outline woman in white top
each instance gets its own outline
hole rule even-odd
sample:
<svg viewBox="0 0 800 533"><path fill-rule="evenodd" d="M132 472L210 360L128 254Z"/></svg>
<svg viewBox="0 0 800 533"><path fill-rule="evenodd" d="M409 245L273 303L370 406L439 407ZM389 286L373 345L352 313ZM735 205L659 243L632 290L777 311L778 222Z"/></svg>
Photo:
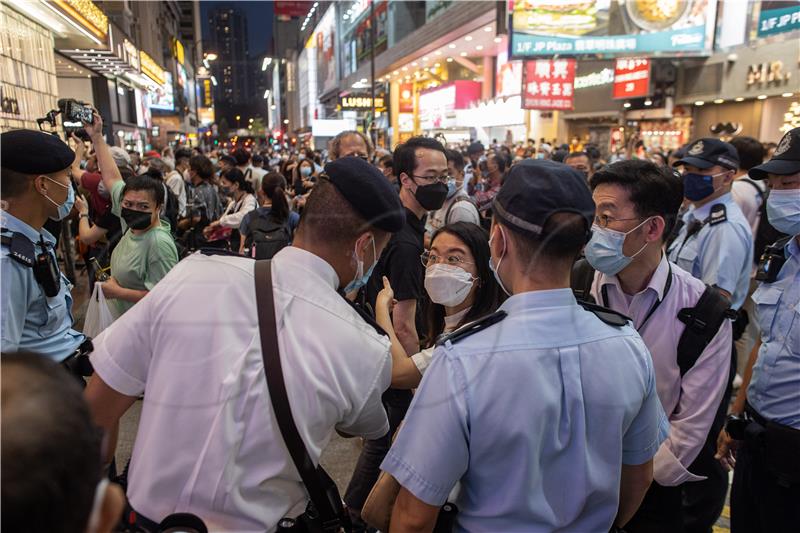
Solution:
<svg viewBox="0 0 800 533"><path fill-rule="evenodd" d="M246 214L257 208L257 202L251 183L246 180L241 170L234 168L229 170L220 177L220 186L219 191L229 199L227 206L219 219L210 223L203 231L204 235L208 241L219 241L223 239L229 240L231 250L240 250L240 237L238 229Z"/></svg>
<svg viewBox="0 0 800 533"><path fill-rule="evenodd" d="M480 226L467 222L457 222L443 227L434 234L430 250L423 253L421 259L426 268L424 285L432 303L428 306L427 321L428 336L423 342L427 347L420 352L408 357L393 329L390 315L393 304L393 292L387 278L383 278L384 288L378 295L376 301L376 321L389 335L391 340L393 365L391 387L403 389L416 388L432 358L436 340L443 333L447 334L468 323L495 312L498 306L499 287L489 267L490 253L487 234Z"/></svg>

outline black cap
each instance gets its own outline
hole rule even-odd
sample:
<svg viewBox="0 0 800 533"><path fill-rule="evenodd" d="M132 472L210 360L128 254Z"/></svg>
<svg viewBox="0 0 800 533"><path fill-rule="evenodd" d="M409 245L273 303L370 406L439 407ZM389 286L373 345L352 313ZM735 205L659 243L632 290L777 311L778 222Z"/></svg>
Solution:
<svg viewBox="0 0 800 533"><path fill-rule="evenodd" d="M800 172L800 126L789 131L782 137L775 150L772 159L749 170L749 176L754 179L761 180L768 178L768 174L785 175L790 175Z"/></svg>
<svg viewBox="0 0 800 533"><path fill-rule="evenodd" d="M33 130L21 129L0 133L0 164L3 168L26 174L49 174L62 171L71 166L75 159L75 154L71 148L59 138L51 134Z"/></svg>
<svg viewBox="0 0 800 533"><path fill-rule="evenodd" d="M399 231L406 221L405 212L398 195L392 185L378 169L359 157L347 156L325 164L324 173L330 181L359 215L365 219L370 225L391 233Z"/></svg>
<svg viewBox="0 0 800 533"><path fill-rule="evenodd" d="M544 226L551 215L561 212L569 212L579 214L584 217L588 231L593 221L595 205L584 175L564 164L548 160L525 160L512 167L500 190L494 199L492 205L494 215L505 224L538 236L543 234Z"/></svg>
<svg viewBox="0 0 800 533"><path fill-rule="evenodd" d="M467 154L469 155L478 153L482 151L485 151L485 148L482 143L478 141L478 142L471 143L467 149Z"/></svg>
<svg viewBox="0 0 800 533"><path fill-rule="evenodd" d="M683 156L673 164L673 166L684 165L691 165L702 169L706 169L716 165L721 166L730 170L737 170L739 165L739 160L738 153L734 146L726 142L713 138L702 138L689 144Z"/></svg>

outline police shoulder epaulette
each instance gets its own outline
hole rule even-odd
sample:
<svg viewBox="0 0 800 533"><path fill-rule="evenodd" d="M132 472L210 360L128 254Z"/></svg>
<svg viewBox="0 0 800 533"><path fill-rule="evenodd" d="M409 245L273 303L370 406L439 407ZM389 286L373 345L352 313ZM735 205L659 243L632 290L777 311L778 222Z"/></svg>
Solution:
<svg viewBox="0 0 800 533"><path fill-rule="evenodd" d="M711 207L710 213L708 221L709 226L713 226L727 221L727 215L726 208L725 204L716 204Z"/></svg>
<svg viewBox="0 0 800 533"><path fill-rule="evenodd" d="M467 324L447 335L441 337L436 341L436 346L442 346L447 342L456 343L501 321L508 315L505 311L500 310L496 312L480 319Z"/></svg>
<svg viewBox="0 0 800 533"><path fill-rule="evenodd" d="M345 301L354 309L359 316L381 336L388 336L388 334L378 323L371 312L371 308L366 308L358 303L348 300L346 297L342 296Z"/></svg>
<svg viewBox="0 0 800 533"><path fill-rule="evenodd" d="M608 308L595 304L581 300L577 300L577 303L583 307L586 310L594 314L603 322L609 325L617 327L622 327L628 324L631 320L628 316Z"/></svg>
<svg viewBox="0 0 800 533"><path fill-rule="evenodd" d="M226 249L220 248L203 247L199 249L202 255L209 256L228 256L249 258L249 257L241 255L238 253Z"/></svg>
<svg viewBox="0 0 800 533"><path fill-rule="evenodd" d="M5 233L0 236L0 244L9 248L9 256L26 267L34 267L36 254L34 243L29 240L25 235L14 232ZM2 229L3 232L8 232L9 230Z"/></svg>

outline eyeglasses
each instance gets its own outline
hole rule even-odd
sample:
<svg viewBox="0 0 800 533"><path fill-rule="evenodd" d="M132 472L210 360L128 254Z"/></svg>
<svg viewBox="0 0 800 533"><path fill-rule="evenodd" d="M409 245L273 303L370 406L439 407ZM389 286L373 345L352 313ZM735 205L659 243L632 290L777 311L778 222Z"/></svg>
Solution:
<svg viewBox="0 0 800 533"><path fill-rule="evenodd" d="M429 182L440 183L445 183L454 178L449 175L433 176L417 176L412 174L412 178L417 179L424 180Z"/></svg>
<svg viewBox="0 0 800 533"><path fill-rule="evenodd" d="M445 263L451 266L459 266L467 264L473 264L456 255L444 256L439 256L428 251L425 251L420 257L423 266L428 267L440 263Z"/></svg>
<svg viewBox="0 0 800 533"><path fill-rule="evenodd" d="M643 217L625 218L616 218L606 215L595 215L594 219L594 223L602 228L607 228L610 223L617 221L626 221L641 220Z"/></svg>

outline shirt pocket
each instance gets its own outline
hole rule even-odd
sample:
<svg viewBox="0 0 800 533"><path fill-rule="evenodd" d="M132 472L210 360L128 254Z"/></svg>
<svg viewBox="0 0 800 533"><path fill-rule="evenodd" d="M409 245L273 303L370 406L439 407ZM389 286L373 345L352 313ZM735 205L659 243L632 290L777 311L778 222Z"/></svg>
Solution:
<svg viewBox="0 0 800 533"><path fill-rule="evenodd" d="M62 326L69 311L66 300L63 279L61 289L57 295L53 297L49 297L45 296L42 290L42 295L45 300L44 310L46 314L43 325L39 327L39 334L44 338L49 337L57 333Z"/></svg>
<svg viewBox="0 0 800 533"><path fill-rule="evenodd" d="M772 338L772 327L778 308L779 301L782 294L781 290L775 287L769 287L762 284L752 295L753 302L756 304L756 318L763 338L768 341Z"/></svg>

